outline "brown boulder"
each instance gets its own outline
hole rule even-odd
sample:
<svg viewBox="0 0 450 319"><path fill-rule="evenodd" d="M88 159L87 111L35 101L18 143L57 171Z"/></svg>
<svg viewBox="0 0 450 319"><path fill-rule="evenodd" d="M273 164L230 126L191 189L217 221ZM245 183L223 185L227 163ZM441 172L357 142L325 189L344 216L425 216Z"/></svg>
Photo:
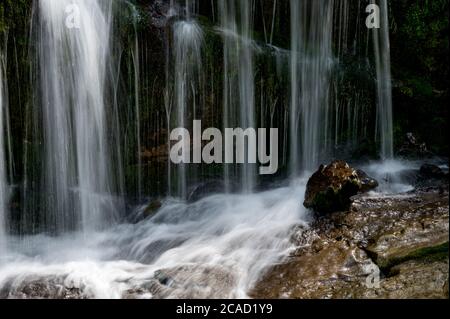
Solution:
<svg viewBox="0 0 450 319"><path fill-rule="evenodd" d="M361 170L357 170L349 166L346 162L338 160L328 165L321 165L318 170L312 175L307 184L304 203L305 207L312 209L317 212L324 214L348 209L351 203L351 197L360 193L368 191L377 187L378 185L377 181L371 178Z"/></svg>

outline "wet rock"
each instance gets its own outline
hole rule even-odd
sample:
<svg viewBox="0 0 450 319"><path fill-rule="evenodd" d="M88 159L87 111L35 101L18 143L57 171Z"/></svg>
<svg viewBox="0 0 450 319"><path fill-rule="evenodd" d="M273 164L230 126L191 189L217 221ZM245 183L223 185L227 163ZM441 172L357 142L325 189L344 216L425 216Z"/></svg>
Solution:
<svg viewBox="0 0 450 319"><path fill-rule="evenodd" d="M157 28L163 28L167 25L168 19L174 14L170 10L170 0L155 0L150 2L143 0L138 0L139 7L142 8L143 12L146 16L146 21L150 22L151 25Z"/></svg>
<svg viewBox="0 0 450 319"><path fill-rule="evenodd" d="M426 144L422 142L419 142L417 138L415 137L413 133L407 133L405 137L404 141L398 152L398 155L410 158L415 158L427 156L431 156L433 155L427 148Z"/></svg>
<svg viewBox="0 0 450 319"><path fill-rule="evenodd" d="M85 292L83 287L77 287L73 285L68 285L63 277L52 276L44 277L29 276L24 278L10 278L2 287L0 291L0 299L84 299L93 298L93 296Z"/></svg>
<svg viewBox="0 0 450 319"><path fill-rule="evenodd" d="M124 298L138 298L143 295L151 295L152 298L161 299L171 298L192 299L203 299L210 298L214 299L221 298L233 298L233 289L236 284L236 278L228 268L217 266L193 265L186 265L173 268L159 270L155 272L154 278L141 287L126 292Z"/></svg>
<svg viewBox="0 0 450 319"><path fill-rule="evenodd" d="M363 171L359 169L357 169L356 172L360 182L360 188L359 192L367 192L374 189L378 187L379 185L378 181L373 178L372 178L369 176Z"/></svg>
<svg viewBox="0 0 450 319"><path fill-rule="evenodd" d="M445 173L443 171L439 166L431 164L423 164L420 169L420 174L425 178L443 178L445 177Z"/></svg>
<svg viewBox="0 0 450 319"><path fill-rule="evenodd" d="M256 298L293 298L297 299L350 298L355 297L353 292L354 288L364 283L363 279L371 273L371 269L376 268L372 261L368 258L364 251L353 245L342 241L329 240L321 243L320 247L316 247L299 252L286 263L276 266L266 274L251 292L250 296Z"/></svg>
<svg viewBox="0 0 450 319"><path fill-rule="evenodd" d="M448 299L448 291L445 290L445 286L448 281L448 269L449 265L447 260L431 262L419 260L412 260L395 266L391 271L391 275L380 282L380 290L377 296L379 297L393 299Z"/></svg>
<svg viewBox="0 0 450 319"><path fill-rule="evenodd" d="M314 173L308 181L305 196L304 206L312 209L319 213L323 214L348 209L351 203L351 197L361 192L365 192L377 187L379 183L360 170L356 170L351 167L344 161L335 161L328 165L321 165L318 171Z"/></svg>
<svg viewBox="0 0 450 319"><path fill-rule="evenodd" d="M149 205L144 209L143 213L143 217L144 219L153 217L158 211L162 206L162 202L159 200L152 200Z"/></svg>
<svg viewBox="0 0 450 319"><path fill-rule="evenodd" d="M256 298L391 298L448 298L448 238L449 216L448 191L443 193L433 189L427 192L418 191L392 196L376 196L359 195L355 196L349 210L321 216L307 229L300 229L293 238L298 248L287 260L270 268L258 282L249 294ZM378 278L379 285L368 285L368 279Z"/></svg>
<svg viewBox="0 0 450 319"><path fill-rule="evenodd" d="M198 184L193 187L188 196L188 202L192 203L210 195L226 192L226 187L225 183L221 180L212 180L214 181L210 181Z"/></svg>
<svg viewBox="0 0 450 319"><path fill-rule="evenodd" d="M406 228L399 230L398 232L382 234L375 242L367 247L367 250L379 267L384 269L389 268L405 260L424 258L434 259L440 256L448 254L448 218L442 217L437 219L427 218L413 222Z"/></svg>
<svg viewBox="0 0 450 319"><path fill-rule="evenodd" d="M439 166L432 164L423 164L420 168L417 179L415 185L416 188L419 189L434 188L448 190L449 186L449 177L448 172L444 172Z"/></svg>

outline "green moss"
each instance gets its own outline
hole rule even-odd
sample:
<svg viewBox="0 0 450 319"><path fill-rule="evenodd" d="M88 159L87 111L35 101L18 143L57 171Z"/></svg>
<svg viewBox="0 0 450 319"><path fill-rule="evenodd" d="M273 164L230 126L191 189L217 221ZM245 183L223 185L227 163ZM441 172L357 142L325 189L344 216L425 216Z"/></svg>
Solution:
<svg viewBox="0 0 450 319"><path fill-rule="evenodd" d="M395 85L393 94L394 102L394 114L395 124L400 128L396 141L397 146L402 143L406 132L414 132L419 139L427 143L429 149L438 154L448 154L448 139L446 134L436 134L436 132L447 131L448 127L447 115L448 95L449 84L448 79L449 70L448 55L449 48L448 33L449 22L447 14L449 7L449 2L445 0L424 1L416 0L409 1L396 1L391 3L393 25L391 37L391 44L392 68Z"/></svg>
<svg viewBox="0 0 450 319"><path fill-rule="evenodd" d="M395 266L404 262L412 260L419 260L425 262L432 262L441 261L445 260L449 258L449 243L447 242L436 246L420 248L406 255L396 258L391 258L379 261L376 262L381 269L386 271Z"/></svg>
<svg viewBox="0 0 450 319"><path fill-rule="evenodd" d="M23 24L25 19L29 16L30 8L31 10L32 1L28 0L3 0L0 4L0 33L16 28L18 26Z"/></svg>

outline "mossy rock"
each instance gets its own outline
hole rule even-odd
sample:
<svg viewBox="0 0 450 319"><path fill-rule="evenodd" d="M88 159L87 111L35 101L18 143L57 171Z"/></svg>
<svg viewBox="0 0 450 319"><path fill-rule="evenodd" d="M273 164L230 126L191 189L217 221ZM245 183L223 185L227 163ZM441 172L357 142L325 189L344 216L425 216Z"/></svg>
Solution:
<svg viewBox="0 0 450 319"><path fill-rule="evenodd" d="M387 271L397 265L410 260L419 260L427 262L433 262L447 260L449 256L449 241L441 243L437 242L437 243L420 244L416 247L407 246L403 247L391 247L384 252L380 252L373 248L376 247L369 247L367 250L381 270Z"/></svg>

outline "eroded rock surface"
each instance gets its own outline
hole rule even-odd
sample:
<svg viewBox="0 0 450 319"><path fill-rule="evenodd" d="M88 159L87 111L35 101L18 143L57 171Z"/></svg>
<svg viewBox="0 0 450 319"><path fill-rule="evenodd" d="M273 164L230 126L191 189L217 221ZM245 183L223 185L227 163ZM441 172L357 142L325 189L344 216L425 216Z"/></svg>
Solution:
<svg viewBox="0 0 450 319"><path fill-rule="evenodd" d="M84 286L77 286L70 282L66 282L66 278L63 276L38 276L28 275L30 276L15 278L10 278L0 291L0 299L84 299L93 298L94 296L88 292L86 292Z"/></svg>
<svg viewBox="0 0 450 319"><path fill-rule="evenodd" d="M135 289L130 289L125 293L124 298L139 298L146 295L152 298L161 299L171 298L192 299L202 299L233 298L233 289L236 284L236 278L229 270L222 267L215 266L195 265L187 265L168 269L161 269L156 272L154 278L150 280L145 284Z"/></svg>
<svg viewBox="0 0 450 319"><path fill-rule="evenodd" d="M448 193L448 189L431 189L394 196L369 197L364 195L359 195L353 198L353 203L348 211L335 213L320 217L306 230L299 229L293 239L298 247L297 251L285 262L270 269L256 285L250 295L256 298L437 298L448 298L448 236L449 218ZM378 287L372 279L380 278Z"/></svg>

